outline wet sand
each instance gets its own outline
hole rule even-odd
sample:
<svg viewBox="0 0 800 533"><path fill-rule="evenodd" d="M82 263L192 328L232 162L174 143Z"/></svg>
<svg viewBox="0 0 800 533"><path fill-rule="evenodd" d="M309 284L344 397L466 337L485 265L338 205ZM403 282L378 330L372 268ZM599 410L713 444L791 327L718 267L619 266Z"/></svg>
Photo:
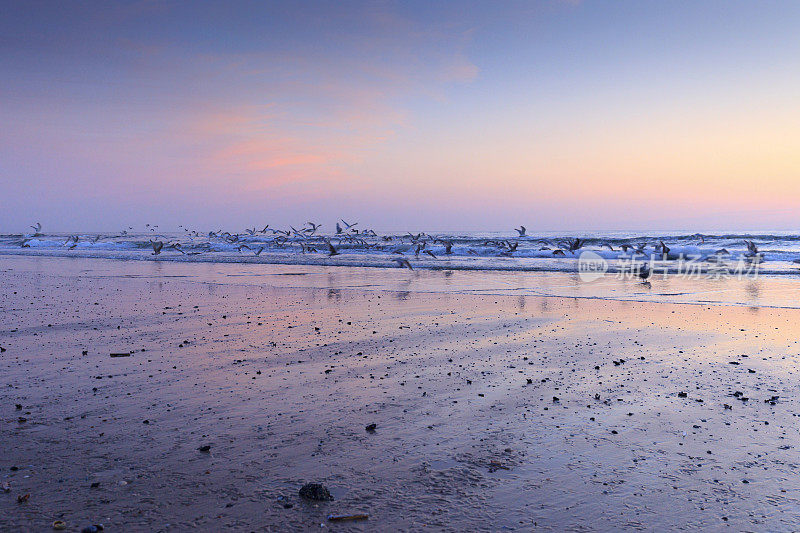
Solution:
<svg viewBox="0 0 800 533"><path fill-rule="evenodd" d="M10 493L0 492L0 530L49 530L54 520L65 520L70 531L101 522L109 530L186 531L387 530L436 531L680 529L786 531L800 529L800 453L798 449L800 310L722 305L697 305L500 294L465 294L463 289L425 291L425 286L446 287L447 274L373 269L387 282L373 286L335 279L344 269L330 269L328 283L300 281L325 270L258 265L259 278L240 277L236 266L0 256L0 347L0 483L9 483ZM298 488L311 481L327 485L336 500L317 504L299 499ZM368 513L366 522L334 523L325 519L328 514Z"/></svg>

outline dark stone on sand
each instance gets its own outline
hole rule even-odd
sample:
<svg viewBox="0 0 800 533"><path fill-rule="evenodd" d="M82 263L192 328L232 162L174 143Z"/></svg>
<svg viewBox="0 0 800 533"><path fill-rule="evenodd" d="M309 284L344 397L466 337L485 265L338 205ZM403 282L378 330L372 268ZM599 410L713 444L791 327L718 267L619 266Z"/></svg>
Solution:
<svg viewBox="0 0 800 533"><path fill-rule="evenodd" d="M365 427L365 430L368 432L373 432L376 430L377 426L375 423L371 423Z"/></svg>
<svg viewBox="0 0 800 533"><path fill-rule="evenodd" d="M81 533L96 533L104 530L104 528L102 524L95 524L97 525L92 525L84 527L81 531Z"/></svg>
<svg viewBox="0 0 800 533"><path fill-rule="evenodd" d="M334 499L326 487L317 483L306 483L299 491L299 496L304 499L315 501L333 501Z"/></svg>
<svg viewBox="0 0 800 533"><path fill-rule="evenodd" d="M16 404L15 406L16 410L22 410L23 406L20 404Z"/></svg>
<svg viewBox="0 0 800 533"><path fill-rule="evenodd" d="M199 452L209 452L211 447L210 445L204 445L197 448Z"/></svg>

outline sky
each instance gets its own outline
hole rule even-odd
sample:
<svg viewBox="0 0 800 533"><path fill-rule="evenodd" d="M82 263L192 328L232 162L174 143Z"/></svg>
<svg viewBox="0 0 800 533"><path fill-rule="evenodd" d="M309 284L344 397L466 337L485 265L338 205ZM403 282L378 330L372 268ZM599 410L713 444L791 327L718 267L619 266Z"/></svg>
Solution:
<svg viewBox="0 0 800 533"><path fill-rule="evenodd" d="M180 224L202 230L320 222L330 229L339 217L381 230L509 230L520 223L535 231L800 229L800 3L792 1L577 1L471 2L225 1L42 2L27 0L0 3L0 233L20 233L37 220L52 231L113 231L146 223L175 228Z"/></svg>

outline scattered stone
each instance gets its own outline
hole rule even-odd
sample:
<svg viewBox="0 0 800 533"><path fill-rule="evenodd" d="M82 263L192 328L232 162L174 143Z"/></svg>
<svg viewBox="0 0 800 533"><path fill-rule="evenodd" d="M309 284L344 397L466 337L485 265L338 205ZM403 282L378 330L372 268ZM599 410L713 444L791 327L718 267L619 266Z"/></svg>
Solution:
<svg viewBox="0 0 800 533"><path fill-rule="evenodd" d="M64 530L68 527L67 526L65 522L61 520L57 520L53 522L52 527L55 530Z"/></svg>
<svg viewBox="0 0 800 533"><path fill-rule="evenodd" d="M210 451L211 446L209 445L204 445L199 447L198 446L197 450L205 453Z"/></svg>
<svg viewBox="0 0 800 533"><path fill-rule="evenodd" d="M368 515L366 514L337 515L332 514L327 516L328 521L342 521L363 520L368 519Z"/></svg>
<svg viewBox="0 0 800 533"><path fill-rule="evenodd" d="M120 353L110 353L110 357L115 358L128 357L132 356L130 352L122 352Z"/></svg>
<svg viewBox="0 0 800 533"><path fill-rule="evenodd" d="M365 427L365 430L368 432L375 432L377 426L375 423L371 423Z"/></svg>
<svg viewBox="0 0 800 533"><path fill-rule="evenodd" d="M326 487L317 483L306 483L299 491L299 496L304 499L315 501L333 501L334 499Z"/></svg>
<svg viewBox="0 0 800 533"><path fill-rule="evenodd" d="M30 497L30 493L27 493L23 495L19 495L17 498L17 503L21 504L26 502L28 501Z"/></svg>

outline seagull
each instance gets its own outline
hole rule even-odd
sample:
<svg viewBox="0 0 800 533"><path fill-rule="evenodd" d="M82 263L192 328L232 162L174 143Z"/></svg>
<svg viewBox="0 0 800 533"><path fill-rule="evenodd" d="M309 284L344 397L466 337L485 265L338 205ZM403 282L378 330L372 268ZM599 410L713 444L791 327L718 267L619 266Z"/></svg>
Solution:
<svg viewBox="0 0 800 533"><path fill-rule="evenodd" d="M358 222L352 223L348 223L342 219L340 219L343 224L345 225L347 230L351 229L354 226L358 224Z"/></svg>
<svg viewBox="0 0 800 533"><path fill-rule="evenodd" d="M423 252L429 255L435 259L438 257L431 251L429 250L423 250Z"/></svg>
<svg viewBox="0 0 800 533"><path fill-rule="evenodd" d="M265 232L266 234L266 232L269 227L269 225L265 225L265 227L261 230L258 232L264 234Z"/></svg>
<svg viewBox="0 0 800 533"><path fill-rule="evenodd" d="M754 262L759 262L763 261L763 252L759 252L759 251L756 245L753 241L745 241L748 251L743 255Z"/></svg>
<svg viewBox="0 0 800 533"><path fill-rule="evenodd" d="M409 261L407 259L398 257L393 259L398 265L398 268L402 268L404 267L410 269L408 270L413 270L413 268Z"/></svg>
<svg viewBox="0 0 800 533"><path fill-rule="evenodd" d="M579 238L574 238L576 239L569 239L566 241L567 247L570 252L574 252L579 249L583 246L584 242L583 240Z"/></svg>
<svg viewBox="0 0 800 533"><path fill-rule="evenodd" d="M667 258L668 255L670 251L670 248L665 245L663 241L659 241L660 243L662 255L663 258Z"/></svg>
<svg viewBox="0 0 800 533"><path fill-rule="evenodd" d="M41 234L40 231L41 233L42 226L40 222L37 222L34 226L30 226L34 231L34 236L37 236Z"/></svg>
<svg viewBox="0 0 800 533"><path fill-rule="evenodd" d="M526 230L525 226L521 225L519 229L515 228L515 232L516 231L519 233L519 237L522 237L526 236Z"/></svg>
<svg viewBox="0 0 800 533"><path fill-rule="evenodd" d="M639 269L638 274L639 278L643 280L646 283L648 279L649 279L651 275L651 271L648 265L647 264L643 264L641 268Z"/></svg>
<svg viewBox="0 0 800 533"><path fill-rule="evenodd" d="M445 247L445 254L448 255L452 255L452 250L453 242L448 240L436 239L433 241L442 243Z"/></svg>
<svg viewBox="0 0 800 533"><path fill-rule="evenodd" d="M337 221L336 226L336 233L337 235L342 233L343 230L340 224Z"/></svg>
<svg viewBox="0 0 800 533"><path fill-rule="evenodd" d="M150 242L154 251L153 251L152 255L159 255L164 245L164 243L160 241L153 241L151 240Z"/></svg>
<svg viewBox="0 0 800 533"><path fill-rule="evenodd" d="M264 249L264 247L262 246L256 251L254 253L255 256L259 256L262 252Z"/></svg>
<svg viewBox="0 0 800 533"><path fill-rule="evenodd" d="M334 247L328 239L325 239L325 243L327 244L329 252L327 256L331 257L339 254L338 250Z"/></svg>

